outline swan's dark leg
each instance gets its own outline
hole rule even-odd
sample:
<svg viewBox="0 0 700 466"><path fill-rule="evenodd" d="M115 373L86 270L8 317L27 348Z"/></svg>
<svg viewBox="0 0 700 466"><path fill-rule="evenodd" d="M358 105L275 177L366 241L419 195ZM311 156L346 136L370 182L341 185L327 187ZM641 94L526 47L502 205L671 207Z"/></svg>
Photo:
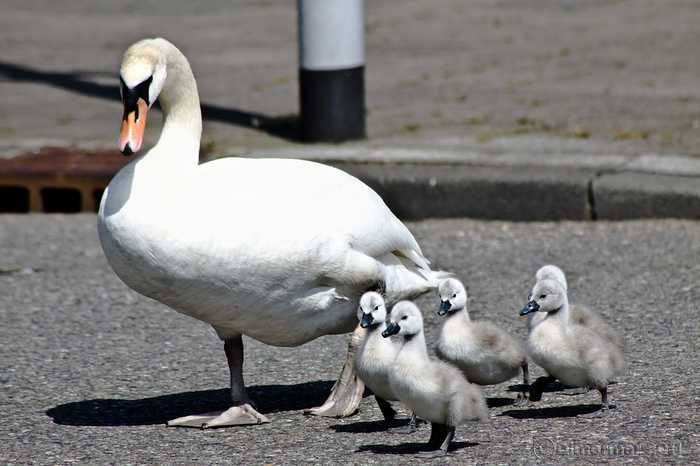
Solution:
<svg viewBox="0 0 700 466"><path fill-rule="evenodd" d="M354 413L357 409L360 403L364 389L364 384L360 379L355 372L353 360L360 344L366 336L366 330L358 325L352 335L349 344L347 358L339 377L332 389L328 398L322 406L309 409L305 411L306 414L319 415L329 417L345 417Z"/></svg>
<svg viewBox="0 0 700 466"><path fill-rule="evenodd" d="M224 340L224 349L229 367L230 373L230 401L232 406L241 405L247 403L256 408L254 403L250 400L246 391L242 373L244 358L242 336Z"/></svg>
<svg viewBox="0 0 700 466"><path fill-rule="evenodd" d="M199 415L186 416L168 422L168 426L205 428L257 424L270 422L267 417L257 412L245 389L242 372L243 362L243 347L242 336L226 339L224 343L224 350L227 358L231 376L230 377L231 382L230 397L231 406L228 410L212 412Z"/></svg>

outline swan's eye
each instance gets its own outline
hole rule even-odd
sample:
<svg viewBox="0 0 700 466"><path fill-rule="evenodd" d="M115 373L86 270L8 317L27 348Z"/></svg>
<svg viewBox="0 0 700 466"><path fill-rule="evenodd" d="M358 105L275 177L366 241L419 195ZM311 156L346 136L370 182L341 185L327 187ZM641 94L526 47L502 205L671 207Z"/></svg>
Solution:
<svg viewBox="0 0 700 466"><path fill-rule="evenodd" d="M457 293L455 292L452 296L452 298L456 298L457 297Z"/></svg>
<svg viewBox="0 0 700 466"><path fill-rule="evenodd" d="M542 299L546 298L547 295L546 294L542 294L540 297L540 299Z"/></svg>
<svg viewBox="0 0 700 466"><path fill-rule="evenodd" d="M408 317L409 316L404 316L403 315L402 320L406 320Z"/></svg>
<svg viewBox="0 0 700 466"><path fill-rule="evenodd" d="M379 307L381 306L377 305L376 305L374 309L375 311L379 310Z"/></svg>

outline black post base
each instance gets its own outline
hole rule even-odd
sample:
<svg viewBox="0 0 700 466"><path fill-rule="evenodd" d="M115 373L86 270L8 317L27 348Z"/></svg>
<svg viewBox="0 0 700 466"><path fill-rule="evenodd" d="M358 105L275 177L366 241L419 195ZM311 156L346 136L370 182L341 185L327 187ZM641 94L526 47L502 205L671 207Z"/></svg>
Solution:
<svg viewBox="0 0 700 466"><path fill-rule="evenodd" d="M299 77L300 89L300 136L302 141L311 142L340 142L346 140L365 139L364 66L354 68L338 70L325 70L321 71L300 69Z"/></svg>

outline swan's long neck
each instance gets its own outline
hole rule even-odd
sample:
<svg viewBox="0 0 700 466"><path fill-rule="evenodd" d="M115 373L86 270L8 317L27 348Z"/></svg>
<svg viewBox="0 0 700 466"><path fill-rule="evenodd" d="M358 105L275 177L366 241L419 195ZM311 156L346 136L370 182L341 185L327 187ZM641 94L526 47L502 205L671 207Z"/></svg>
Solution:
<svg viewBox="0 0 700 466"><path fill-rule="evenodd" d="M202 130L202 121L200 103L195 79L190 66L184 55L172 45L166 43L163 49L167 76L162 90L159 96L160 103L163 114L163 126L161 136L158 142L150 152L150 158L161 154L168 159L168 166L176 165L189 167L198 164L199 152Z"/></svg>

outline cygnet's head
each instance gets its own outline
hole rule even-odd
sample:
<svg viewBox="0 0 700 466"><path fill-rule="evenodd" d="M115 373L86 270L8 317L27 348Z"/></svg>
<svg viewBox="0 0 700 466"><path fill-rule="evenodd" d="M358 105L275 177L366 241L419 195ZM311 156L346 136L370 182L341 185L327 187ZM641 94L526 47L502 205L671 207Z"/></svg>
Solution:
<svg viewBox="0 0 700 466"><path fill-rule="evenodd" d="M564 305L568 303L565 289L560 283L554 280L542 280L537 282L532 291L530 302L519 312L521 316L534 312L545 312L547 313L559 311Z"/></svg>
<svg viewBox="0 0 700 466"><path fill-rule="evenodd" d="M561 284L565 291L569 288L567 282L565 275L562 270L558 267L550 264L542 267L537 271L535 277L535 281L538 282L544 280L553 280Z"/></svg>
<svg viewBox="0 0 700 466"><path fill-rule="evenodd" d="M385 301L379 293L375 292L367 292L362 295L358 309L357 314L361 327L366 328L373 325L378 325L384 322L387 316Z"/></svg>
<svg viewBox="0 0 700 466"><path fill-rule="evenodd" d="M438 311L438 315L443 315L450 311L457 311L465 308L467 304L467 293L463 285L459 280L452 278L448 278L439 282L438 293L440 301L440 307Z"/></svg>
<svg viewBox="0 0 700 466"><path fill-rule="evenodd" d="M387 337L394 335L415 335L422 331L423 327L423 318L420 310L415 304L409 301L400 301L393 307L389 318L389 322L386 330L382 332L382 336Z"/></svg>

